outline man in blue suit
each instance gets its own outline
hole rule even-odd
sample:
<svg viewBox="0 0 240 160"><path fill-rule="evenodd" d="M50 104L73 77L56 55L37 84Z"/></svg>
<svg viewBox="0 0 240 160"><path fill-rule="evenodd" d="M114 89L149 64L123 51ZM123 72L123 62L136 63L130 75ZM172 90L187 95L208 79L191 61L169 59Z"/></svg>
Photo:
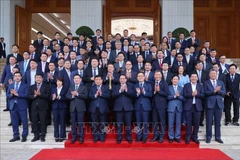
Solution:
<svg viewBox="0 0 240 160"><path fill-rule="evenodd" d="M150 62L145 62L144 69L145 81L150 82L152 84L154 84L154 73L155 72L151 71L152 67Z"/></svg>
<svg viewBox="0 0 240 160"><path fill-rule="evenodd" d="M81 145L84 141L84 115L86 111L86 106L85 102L88 97L88 91L86 86L82 85L81 84L82 79L80 75L76 74L74 77L74 85L71 85L67 93L66 98L70 100L70 110L72 125L71 124L72 138L71 143L73 143L76 141L77 135L78 134L79 136L79 142ZM76 128L78 122L78 132L77 134L76 132Z"/></svg>
<svg viewBox="0 0 240 160"><path fill-rule="evenodd" d="M135 100L134 108L136 117L137 125L137 137L136 142L140 142L142 139L142 143L146 143L148 137L148 133L149 123L148 125L149 119L149 113L151 110L151 98L153 94L153 92L151 84L147 82L144 81L145 77L143 73L141 72L137 74L138 83L134 85L136 101Z"/></svg>
<svg viewBox="0 0 240 160"><path fill-rule="evenodd" d="M92 129L93 135L93 142L96 143L99 139L103 144L105 141L106 133L105 133L107 118L107 114L109 111L108 100L110 97L110 92L108 86L103 85L103 81L101 76L99 75L98 75L94 77L94 85L90 87L89 97L91 101L89 108L90 109L88 109L91 114L92 123L93 131Z"/></svg>
<svg viewBox="0 0 240 160"><path fill-rule="evenodd" d="M20 72L15 72L14 75L14 83L10 84L7 93L7 97L8 97L10 101L9 108L11 110L10 115L11 113L11 119L13 131L13 138L8 142L14 142L18 140L20 140L19 133L19 119L20 119L23 125L22 139L21 142L26 142L28 134L28 123L27 112L28 104L27 100L28 96L28 88L26 84L22 83L22 76Z"/></svg>
<svg viewBox="0 0 240 160"><path fill-rule="evenodd" d="M26 50L23 54L23 56L24 60L18 63L20 64L18 65L21 73L23 77L25 73L25 72L30 69L30 62L29 64L30 60L30 53L27 51Z"/></svg>
<svg viewBox="0 0 240 160"><path fill-rule="evenodd" d="M221 130L220 132L221 123L220 125L221 119L222 111L224 107L223 99L221 99L225 96L226 92L224 83L221 81L216 79L217 75L217 73L215 70L211 69L209 73L210 80L205 81L204 85L206 101L206 143L210 143L211 142L212 134L212 129L213 119L214 117L215 129L215 140L220 143L224 143L223 142L221 139Z"/></svg>
<svg viewBox="0 0 240 160"><path fill-rule="evenodd" d="M196 38L196 34L195 30L191 30L190 32L191 36L187 41L188 43L188 47L194 46L195 50L195 52L200 45L200 42L198 38Z"/></svg>
<svg viewBox="0 0 240 160"><path fill-rule="evenodd" d="M128 143L132 143L132 125L131 125L133 106L132 99L134 96L135 90L134 92L133 86L131 83L127 83L127 78L125 75L121 75L119 79L120 83L121 84L116 85L113 90L112 95L115 99L114 107L113 110L114 111L116 112L117 132L117 142L118 144L121 143L122 139L123 128L123 124L125 121L126 133L126 138L128 142Z"/></svg>
<svg viewBox="0 0 240 160"><path fill-rule="evenodd" d="M182 103L184 100L183 93L183 89L182 87L178 85L179 79L179 77L177 76L173 76L171 82L172 80L172 85L169 86L169 94L167 98L169 102L168 103L168 120L169 126L168 130L169 142L172 143L174 139L179 143L181 143L181 128L182 110L183 110ZM176 124L176 131L174 134L174 124Z"/></svg>
<svg viewBox="0 0 240 160"><path fill-rule="evenodd" d="M152 113L153 121L153 125L154 129L153 130L154 136L151 142L157 141L158 139L161 144L163 141L164 135L166 128L167 101L167 97L169 93L168 89L168 85L166 81L163 80L162 74L160 70L156 70L158 71L155 71L154 78L155 79L153 83L152 82L152 86L154 89L154 94L152 100L152 105L153 109ZM158 129L159 127L159 131Z"/></svg>
<svg viewBox="0 0 240 160"><path fill-rule="evenodd" d="M199 144L198 135L199 128L201 115L201 111L203 110L202 100L204 97L204 90L203 86L199 83L197 83L198 81L198 77L197 73L192 73L190 76L190 83L185 84L183 91L183 96L185 97L184 108L186 124L186 139L185 141L187 145L188 143L189 145L191 137L196 144ZM192 127L193 125L193 129Z"/></svg>

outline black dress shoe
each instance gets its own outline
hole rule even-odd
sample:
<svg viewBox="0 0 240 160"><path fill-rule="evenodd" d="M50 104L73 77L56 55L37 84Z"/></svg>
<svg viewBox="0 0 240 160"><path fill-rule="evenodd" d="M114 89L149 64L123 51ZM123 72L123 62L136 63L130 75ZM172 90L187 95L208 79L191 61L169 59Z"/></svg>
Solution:
<svg viewBox="0 0 240 160"><path fill-rule="evenodd" d="M169 139L169 143L173 143L173 139Z"/></svg>
<svg viewBox="0 0 240 160"><path fill-rule="evenodd" d="M70 143L72 144L75 143L76 139L72 139Z"/></svg>
<svg viewBox="0 0 240 160"><path fill-rule="evenodd" d="M65 139L62 138L58 139L58 142L63 142L63 140Z"/></svg>
<svg viewBox="0 0 240 160"><path fill-rule="evenodd" d="M9 109L7 108L2 111L6 112L4 111L9 111Z"/></svg>
<svg viewBox="0 0 240 160"><path fill-rule="evenodd" d="M146 143L147 139L143 139L142 142L144 145Z"/></svg>
<svg viewBox="0 0 240 160"><path fill-rule="evenodd" d="M128 140L126 141L130 144L132 144L132 140Z"/></svg>
<svg viewBox="0 0 240 160"><path fill-rule="evenodd" d="M190 140L186 140L185 143L188 144L190 143Z"/></svg>
<svg viewBox="0 0 240 160"><path fill-rule="evenodd" d="M59 142L59 139L57 138L56 137L55 142Z"/></svg>
<svg viewBox="0 0 240 160"><path fill-rule="evenodd" d="M120 144L122 140L117 140L117 144Z"/></svg>
<svg viewBox="0 0 240 160"><path fill-rule="evenodd" d="M225 126L228 126L230 123L231 122L225 122Z"/></svg>
<svg viewBox="0 0 240 160"><path fill-rule="evenodd" d="M101 143L104 143L106 141L103 139L99 141L103 142Z"/></svg>
<svg viewBox="0 0 240 160"><path fill-rule="evenodd" d="M83 144L84 143L84 139L82 138L80 138L79 141L80 144Z"/></svg>
<svg viewBox="0 0 240 160"><path fill-rule="evenodd" d="M150 141L151 142L156 142L154 141L158 140L158 136L154 136Z"/></svg>
<svg viewBox="0 0 240 160"><path fill-rule="evenodd" d="M237 126L239 126L239 123L238 122L234 122L233 124L232 122L232 125Z"/></svg>
<svg viewBox="0 0 240 160"><path fill-rule="evenodd" d="M26 142L27 140L27 138L26 137L22 137L21 143L22 142Z"/></svg>
<svg viewBox="0 0 240 160"><path fill-rule="evenodd" d="M197 139L193 139L193 143L194 141L197 145L198 144L201 142Z"/></svg>
<svg viewBox="0 0 240 160"><path fill-rule="evenodd" d="M12 125L11 121L8 125L8 126L12 126Z"/></svg>
<svg viewBox="0 0 240 160"><path fill-rule="evenodd" d="M210 143L211 141L212 140L208 139L207 138L206 143Z"/></svg>
<svg viewBox="0 0 240 160"><path fill-rule="evenodd" d="M159 141L159 143L163 143L164 139L162 138L160 138Z"/></svg>
<svg viewBox="0 0 240 160"><path fill-rule="evenodd" d="M222 144L225 143L220 139L216 139L215 141Z"/></svg>
<svg viewBox="0 0 240 160"><path fill-rule="evenodd" d="M8 141L10 142L14 142L20 140L20 137L17 137L13 138L10 140Z"/></svg>
<svg viewBox="0 0 240 160"><path fill-rule="evenodd" d="M34 137L31 141L31 142L35 142L35 141L39 140L39 137Z"/></svg>
<svg viewBox="0 0 240 160"><path fill-rule="evenodd" d="M180 139L176 139L176 142L181 143L181 140Z"/></svg>
<svg viewBox="0 0 240 160"><path fill-rule="evenodd" d="M46 142L45 137L41 137L40 141L41 139L41 142L45 142L45 140Z"/></svg>

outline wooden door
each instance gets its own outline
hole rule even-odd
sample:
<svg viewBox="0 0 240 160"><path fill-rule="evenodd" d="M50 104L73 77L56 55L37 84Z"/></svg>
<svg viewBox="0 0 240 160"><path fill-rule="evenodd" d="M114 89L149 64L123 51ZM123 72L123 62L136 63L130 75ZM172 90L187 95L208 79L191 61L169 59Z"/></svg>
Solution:
<svg viewBox="0 0 240 160"><path fill-rule="evenodd" d="M161 26L160 22L161 23L160 6L159 4L156 8L156 9L153 14L153 30L154 28L153 34L153 38L154 44L156 44L159 48L160 43L161 31L160 26Z"/></svg>
<svg viewBox="0 0 240 160"><path fill-rule="evenodd" d="M19 6L16 5L15 9L16 13L15 26L16 30L15 35L15 42L19 47L21 55L24 50L28 50L29 45L31 42L31 13L27 11L23 8Z"/></svg>
<svg viewBox="0 0 240 160"><path fill-rule="evenodd" d="M234 12L226 12L221 11L217 12L214 12L213 15L213 30L212 28L213 33L212 38L213 36L213 43L211 46L217 49L218 54L224 54L228 57L237 57L236 55L236 51L235 38L234 40L235 34L236 26L234 23Z"/></svg>
<svg viewBox="0 0 240 160"><path fill-rule="evenodd" d="M105 40L107 40L107 36L110 32L111 34L111 14L109 8L106 7L109 7L104 5L103 8L103 35Z"/></svg>

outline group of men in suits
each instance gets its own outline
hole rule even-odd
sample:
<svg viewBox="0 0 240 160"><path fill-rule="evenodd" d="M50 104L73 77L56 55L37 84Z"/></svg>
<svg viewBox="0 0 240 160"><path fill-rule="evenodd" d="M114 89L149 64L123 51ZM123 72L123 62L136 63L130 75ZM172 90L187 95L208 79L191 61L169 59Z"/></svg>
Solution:
<svg viewBox="0 0 240 160"><path fill-rule="evenodd" d="M7 62L2 75L0 86L4 84L8 94L7 99L14 131L14 136L11 142L19 140L18 126L21 121L26 126L26 114L28 106L34 137L33 142L38 140L45 141L46 129L51 120L51 111L53 107L50 102L52 98L51 91L57 92L56 87L58 78L62 79L63 87L67 90L65 104L68 108L65 119L72 122L72 138L71 143L75 143L78 135L80 144L84 142L84 117L87 110L90 114L89 121L92 125L93 131L93 142L95 143L99 140L104 143L106 136L106 122L111 121L108 117L108 113L112 110L116 113L117 143L121 143L122 139L123 121L126 127L127 141L132 144L132 120L136 119L137 142L141 141L146 144L149 128L149 122L153 122L153 128L154 136L152 142L156 141L163 142L167 124L169 128L169 142L172 143L174 139L180 143L182 115L185 119L187 128L186 143L190 143L191 138L195 143L199 143L197 135L205 113L207 123L206 142L210 143L212 135L213 116L215 125L215 140L222 144L220 132L220 121L223 108L226 116L225 125L233 124L239 127L239 101L240 93L239 88L240 76L236 72L237 66L233 64L229 66L225 62L226 57L222 55L217 59L215 49L210 50L208 55L203 53L198 54L191 52L191 46L197 50L200 44L196 36L196 32L192 29L190 38L186 41L182 32L179 37L179 41L175 41L168 32L169 42L162 42L159 51L157 46L146 40L146 33L142 34L141 42L137 44L135 35L128 36L128 31L124 29L124 37L117 33L115 42L110 37L106 43L101 35L101 30L97 29L94 37L85 41L83 36L79 35L79 40L72 40L70 32L62 42L59 31L55 33L55 40L42 39L42 32L37 33L38 38L33 44L29 45L29 50L20 55L18 45L12 45L12 53L8 55ZM181 66L190 77L190 83L181 86L177 85L181 79L178 74ZM234 119L230 117L231 103L234 103ZM24 91L19 89L19 81L22 88L28 87L27 96ZM23 106L17 100L22 100L31 102ZM27 130L24 130L22 141L26 141ZM19 72L13 72L13 68L18 68ZM174 124L176 124L176 134L174 134ZM15 117L17 111L20 118ZM171 51L167 46L171 45ZM78 132L75 131L78 125ZM225 100L223 105L223 96Z"/></svg>

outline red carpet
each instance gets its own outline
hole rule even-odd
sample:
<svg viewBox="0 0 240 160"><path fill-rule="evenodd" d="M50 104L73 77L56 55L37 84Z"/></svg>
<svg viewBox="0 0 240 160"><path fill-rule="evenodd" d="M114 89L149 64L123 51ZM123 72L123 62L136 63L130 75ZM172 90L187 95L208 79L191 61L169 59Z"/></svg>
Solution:
<svg viewBox="0 0 240 160"><path fill-rule="evenodd" d="M199 148L199 145L193 142L190 142L190 144L185 144L185 127L183 127L182 132L181 138L182 142L180 143L178 143L174 141L173 143L169 143L167 134L165 134L163 143L155 142L150 142L150 141L154 134L150 133L149 134L148 140L146 144L142 144L142 142L135 143L136 135L136 133L133 133L133 142L134 143L130 144L126 141L126 137L125 133L123 136L123 140L121 144L117 144L116 142L117 136L115 131L113 130L109 133L106 135L106 139L105 143L101 143L99 140L97 143L93 143L93 139L90 128L86 127L85 130L84 142L83 144L79 144L79 142L77 141L73 144L70 143L71 137L72 139L71 133L68 134L68 139L65 143L65 148L112 148L142 148L140 147L147 148L147 147L154 148Z"/></svg>
<svg viewBox="0 0 240 160"><path fill-rule="evenodd" d="M232 159L219 150L215 149L166 149L150 148L118 149L120 148L110 149L95 149L91 148L85 149L84 148L78 149L72 149L69 148L65 149L45 149L41 151L31 158L31 160L53 160L57 159L66 160L64 159L71 160L83 159L86 160L100 159L105 160L140 160L230 160Z"/></svg>

